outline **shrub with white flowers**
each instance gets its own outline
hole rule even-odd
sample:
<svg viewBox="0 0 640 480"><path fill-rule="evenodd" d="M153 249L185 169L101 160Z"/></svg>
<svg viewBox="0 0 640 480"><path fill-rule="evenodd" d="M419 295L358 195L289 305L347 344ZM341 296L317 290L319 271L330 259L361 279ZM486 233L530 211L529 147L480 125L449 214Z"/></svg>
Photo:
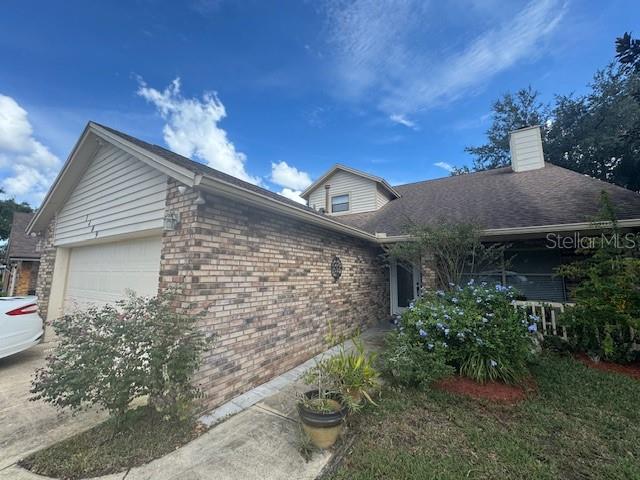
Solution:
<svg viewBox="0 0 640 480"><path fill-rule="evenodd" d="M41 399L59 408L81 409L88 406L97 406L107 410L115 417L123 417L130 403L137 398L147 396L154 407L168 413L184 413L189 404L200 393L191 380L200 363L202 353L209 348L212 338L198 327L198 316L179 315L171 308L169 297L139 297L132 294L124 300L98 308L94 306L68 314L52 323L59 340L52 354L47 357L45 367L37 370L32 383L32 400Z"/></svg>
<svg viewBox="0 0 640 480"><path fill-rule="evenodd" d="M532 337L537 328L535 318L527 318L523 310L516 308L512 302L516 294L511 287L482 283L476 284L472 279L465 287L452 286L450 290L427 293L407 310L401 317L398 330L391 344L397 347L398 339L412 348L419 347L420 356L431 353L462 375L470 377L477 381L499 380L509 383L519 382L528 373L527 364L532 348Z"/></svg>

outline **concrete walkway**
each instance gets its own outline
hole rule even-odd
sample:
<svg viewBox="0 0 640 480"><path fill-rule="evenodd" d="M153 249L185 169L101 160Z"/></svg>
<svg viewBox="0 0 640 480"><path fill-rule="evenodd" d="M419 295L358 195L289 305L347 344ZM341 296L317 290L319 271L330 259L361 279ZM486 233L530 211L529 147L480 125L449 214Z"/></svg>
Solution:
<svg viewBox="0 0 640 480"><path fill-rule="evenodd" d="M193 441L168 455L126 472L97 478L108 480L197 480L201 479L222 480L281 480L311 480L317 477L331 457L331 451L315 452L311 460L307 463L299 453L299 424L295 405L297 392L303 392L309 388L300 379L301 375L321 357L336 352L337 347L238 397L201 418L204 424L212 425L209 431ZM46 477L35 475L14 465L0 470L0 480L41 480ZM370 329L362 335L368 350L380 347L383 330Z"/></svg>
<svg viewBox="0 0 640 480"><path fill-rule="evenodd" d="M43 402L29 402L32 375L36 369L43 366L51 344L41 344L27 350L0 360L0 471L33 452L92 427L106 418L106 414L93 411L83 412L73 415L69 412L62 413L52 406Z"/></svg>

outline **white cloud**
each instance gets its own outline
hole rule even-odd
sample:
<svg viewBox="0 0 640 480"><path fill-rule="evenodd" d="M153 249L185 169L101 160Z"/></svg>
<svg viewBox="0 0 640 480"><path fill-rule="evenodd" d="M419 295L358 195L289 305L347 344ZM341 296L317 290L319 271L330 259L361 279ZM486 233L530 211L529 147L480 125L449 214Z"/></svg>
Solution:
<svg viewBox="0 0 640 480"><path fill-rule="evenodd" d="M141 80L137 93L155 106L166 123L163 129L164 139L170 149L182 155L202 161L213 168L254 184L261 184L260 178L250 175L245 169L246 157L244 153L237 151L233 143L228 139L227 132L219 126L219 122L226 117L226 109L215 93L205 92L201 99L195 98L185 98L180 91L180 78L175 78L168 87L161 91L155 89L148 86Z"/></svg>
<svg viewBox="0 0 640 480"><path fill-rule="evenodd" d="M272 168L270 180L274 183L283 187L287 187L293 190L303 190L312 183L309 175L305 172L297 169L296 167L288 165L285 161L281 161L278 163L271 163L271 168Z"/></svg>
<svg viewBox="0 0 640 480"><path fill-rule="evenodd" d="M496 75L523 61L531 60L543 54L545 42L557 28L567 9L565 0L531 0L523 5L509 4L509 8L475 9L469 25L477 29L471 38L465 38L466 32L447 39L447 43L436 45L435 40L442 38L444 19L439 18L442 6L437 2L425 2L421 0L327 0L326 8L328 31L327 38L340 87L335 89L352 98L368 102L377 97L377 107L388 115L406 115L450 102L475 91ZM458 5L460 16L465 15L464 5ZM464 27L457 18L457 28Z"/></svg>
<svg viewBox="0 0 640 480"><path fill-rule="evenodd" d="M42 143L35 139L32 126L28 118L28 113L11 97L0 94L0 166L4 178L0 182L1 187L9 197L14 197L19 201L27 201L35 206L39 205L60 167L60 160L53 154Z"/></svg>
<svg viewBox="0 0 640 480"><path fill-rule="evenodd" d="M306 205L306 200L299 196L302 192L298 190L298 191L290 189L291 188L284 188L278 193L281 195L297 202Z"/></svg>
<svg viewBox="0 0 640 480"><path fill-rule="evenodd" d="M438 162L434 163L434 166L436 166L445 170L449 172L452 172L454 169L454 167L450 164L446 162L440 161L442 162Z"/></svg>
<svg viewBox="0 0 640 480"><path fill-rule="evenodd" d="M312 183L310 176L305 172L297 169L296 167L288 165L284 160L277 163L271 163L271 172L270 181L284 188L278 194L305 205L306 201L300 195L304 189Z"/></svg>
<svg viewBox="0 0 640 480"><path fill-rule="evenodd" d="M415 122L412 121L408 119L405 115L399 114L393 114L389 116L389 119L393 122L415 130L419 129L418 128Z"/></svg>

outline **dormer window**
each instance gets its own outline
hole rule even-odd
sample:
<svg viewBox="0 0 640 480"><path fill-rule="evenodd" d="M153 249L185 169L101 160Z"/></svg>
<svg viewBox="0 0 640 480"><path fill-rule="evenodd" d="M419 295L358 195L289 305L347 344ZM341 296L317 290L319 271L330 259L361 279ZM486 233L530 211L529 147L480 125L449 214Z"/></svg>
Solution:
<svg viewBox="0 0 640 480"><path fill-rule="evenodd" d="M348 193L343 195L338 195L331 197L331 209L332 213L345 212L349 211L349 197Z"/></svg>
<svg viewBox="0 0 640 480"><path fill-rule="evenodd" d="M337 215L352 214L375 211L394 199L399 198L399 193L383 179L342 165L336 165L319 178L301 193L301 197L307 201L307 205L321 209L324 214L331 215Z"/></svg>

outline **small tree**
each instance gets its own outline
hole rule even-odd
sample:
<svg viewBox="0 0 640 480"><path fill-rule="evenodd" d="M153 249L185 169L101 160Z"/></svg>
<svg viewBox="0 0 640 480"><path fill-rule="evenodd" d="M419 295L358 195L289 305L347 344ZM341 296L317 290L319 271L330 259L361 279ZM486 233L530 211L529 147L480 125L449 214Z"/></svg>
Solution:
<svg viewBox="0 0 640 480"><path fill-rule="evenodd" d="M113 416L121 420L133 399L148 395L153 406L172 413L180 413L188 402L198 396L198 390L192 383L192 376L199 366L201 355L210 345L211 339L198 328L198 317L177 314L171 308L167 297L138 297L132 294L127 299L117 302L115 306L92 307L66 315L52 323L59 340L54 351L47 359L45 367L36 371L32 384L32 400L41 399L59 408L81 409L90 406L97 406L108 411Z"/></svg>
<svg viewBox="0 0 640 480"><path fill-rule="evenodd" d="M481 228L477 225L462 223L453 223L442 220L436 225L415 226L409 230L410 241L396 243L388 251L389 257L414 263L427 261L435 272L438 283L441 287L446 289L454 285L459 285L463 283L463 277L468 274L475 274L501 264L503 257L504 246L497 244L486 244L481 241Z"/></svg>

